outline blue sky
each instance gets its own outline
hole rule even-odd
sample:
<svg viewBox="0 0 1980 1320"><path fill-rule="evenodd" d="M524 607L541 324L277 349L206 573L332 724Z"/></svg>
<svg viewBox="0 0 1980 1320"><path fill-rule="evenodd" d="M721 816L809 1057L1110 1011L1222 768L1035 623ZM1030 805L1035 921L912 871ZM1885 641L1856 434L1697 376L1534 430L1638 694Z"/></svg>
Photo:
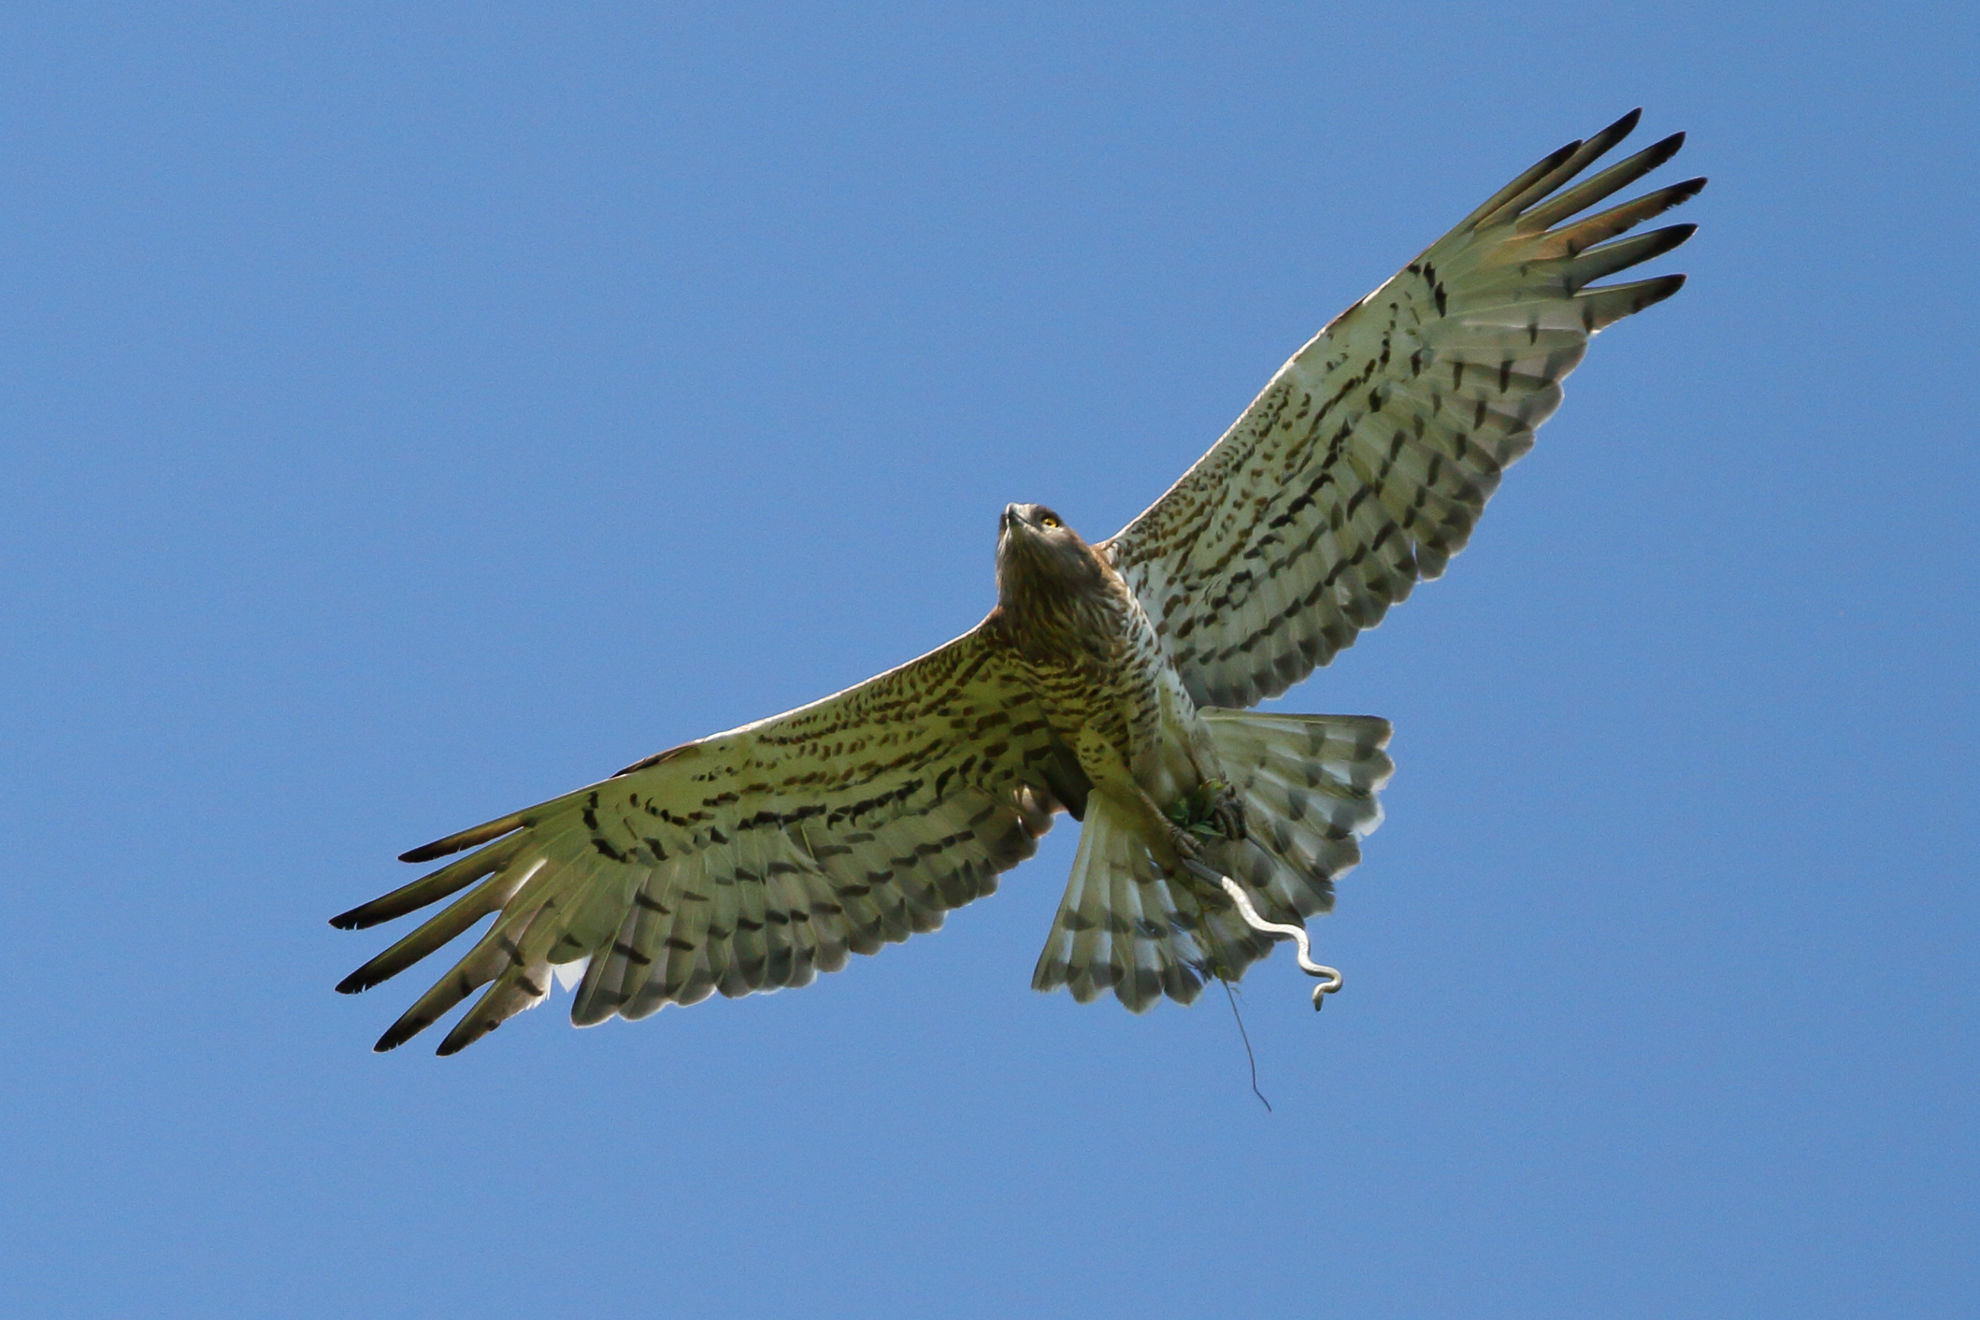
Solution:
<svg viewBox="0 0 1980 1320"><path fill-rule="evenodd" d="M1974 17L1952 6L1570 5L1520 6L753 7L11 6L0 19L1 324L0 812L12 847L0 911L19 977L0 1024L0 1309L19 1314L1147 1314L1955 1316L1979 1307L1975 858ZM807 989L572 1031L557 1000L455 1059L367 1050L417 985L330 993L382 941L330 930L327 916L402 881L401 849L590 780L646 753L817 697L947 640L989 607L995 516L1007 500L1044 500L1096 539L1142 508L1209 444L1290 351L1537 156L1641 103L1642 137L1692 133L1664 181L1708 173L1680 297L1604 334L1452 570L1280 704L1395 720L1388 818L1315 937L1349 984L1318 1018L1283 952L1241 987L1266 1113L1223 996L1138 1017L1026 988L1076 840L1066 821L992 899Z"/></svg>

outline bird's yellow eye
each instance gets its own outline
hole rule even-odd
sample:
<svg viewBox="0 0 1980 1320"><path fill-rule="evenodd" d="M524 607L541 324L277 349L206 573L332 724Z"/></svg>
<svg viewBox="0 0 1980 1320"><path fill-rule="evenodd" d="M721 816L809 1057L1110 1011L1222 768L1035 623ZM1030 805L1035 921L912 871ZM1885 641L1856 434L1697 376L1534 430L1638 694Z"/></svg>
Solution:
<svg viewBox="0 0 1980 1320"><path fill-rule="evenodd" d="M1050 514L1045 514L1040 519L1040 526L1046 529L1055 529L1061 525L1060 520L1056 517Z"/></svg>

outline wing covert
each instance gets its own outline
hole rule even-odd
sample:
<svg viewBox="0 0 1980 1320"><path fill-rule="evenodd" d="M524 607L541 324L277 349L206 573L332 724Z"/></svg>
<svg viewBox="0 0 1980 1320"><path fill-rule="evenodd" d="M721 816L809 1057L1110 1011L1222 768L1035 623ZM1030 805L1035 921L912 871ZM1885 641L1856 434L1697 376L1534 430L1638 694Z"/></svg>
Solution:
<svg viewBox="0 0 1980 1320"><path fill-rule="evenodd" d="M1082 809L1085 781L1073 759L980 628L908 664L813 704L656 755L607 780L411 851L404 860L422 861L477 848L426 877L332 919L341 928L367 927L468 890L345 980L339 991L362 991L424 958L493 913L496 919L461 959L378 1040L388 1050L427 1027L477 989L488 987L442 1042L439 1053L453 1053L547 995L553 967L584 962L572 1012L577 1024L644 1016L666 1005L805 984L848 959L941 925L945 913L995 889L997 874L1031 854L1057 808Z"/></svg>
<svg viewBox="0 0 1980 1320"><path fill-rule="evenodd" d="M1590 282L1665 253L1688 238L1696 226L1675 225L1623 240L1617 236L1699 192L1703 178L1671 185L1592 215L1580 214L1669 159L1683 142L1676 134L1570 187L1571 181L1630 132L1639 117L1634 111L1589 140L1567 144L1519 176L1389 281L1337 317L1286 363L1221 439L1165 495L1105 544L1115 565L1134 589L1198 704L1243 707L1279 693L1331 658L1461 549L1505 469L1531 447L1534 431L1560 403L1561 385L1597 330L1675 293L1681 274L1599 287Z"/></svg>

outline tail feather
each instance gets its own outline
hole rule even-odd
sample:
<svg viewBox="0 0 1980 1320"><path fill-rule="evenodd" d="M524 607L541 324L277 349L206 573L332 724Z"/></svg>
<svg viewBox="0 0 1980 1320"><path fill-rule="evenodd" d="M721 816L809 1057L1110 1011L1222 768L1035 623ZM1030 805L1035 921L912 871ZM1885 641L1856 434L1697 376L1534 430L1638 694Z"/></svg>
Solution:
<svg viewBox="0 0 1980 1320"><path fill-rule="evenodd" d="M1394 768L1386 753L1389 723L1372 717L1290 715L1209 709L1201 711L1227 778L1245 803L1248 838L1206 847L1205 862L1238 879L1257 896L1261 916L1292 923L1332 909L1334 880L1360 860L1359 838L1378 826L1382 814L1376 796ZM1226 895L1189 877L1165 875L1130 821L1107 798L1091 797L1071 878L1034 972L1033 988L1043 991L1064 987L1083 1003L1110 989L1131 1011L1142 1012L1163 996L1189 1004L1212 976L1236 981L1251 963L1268 954L1274 943L1242 922Z"/></svg>

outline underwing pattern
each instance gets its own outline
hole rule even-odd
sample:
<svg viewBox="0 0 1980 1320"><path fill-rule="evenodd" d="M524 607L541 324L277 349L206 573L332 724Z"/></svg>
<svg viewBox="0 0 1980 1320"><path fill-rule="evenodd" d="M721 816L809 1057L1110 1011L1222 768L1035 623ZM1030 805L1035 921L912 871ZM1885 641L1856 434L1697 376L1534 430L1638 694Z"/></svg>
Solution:
<svg viewBox="0 0 1980 1320"><path fill-rule="evenodd" d="M1150 615L1198 703L1246 707L1282 691L1330 659L1460 550L1507 467L1531 449L1535 430L1561 402L1561 382L1580 361L1593 333L1678 291L1685 277L1675 274L1604 286L1590 282L1666 253L1690 237L1696 226L1682 223L1614 242L1622 234L1698 193L1706 180L1691 179L1582 215L1677 153L1684 135L1675 134L1570 187L1564 187L1636 126L1634 112L1584 142L1570 143L1521 174L1390 280L1346 310L1286 363L1214 447L1162 497L1107 543L1112 559Z"/></svg>
<svg viewBox="0 0 1980 1320"><path fill-rule="evenodd" d="M546 996L556 974L574 978L577 1024L796 985L941 923L946 913L990 892L1064 809L1083 823L1079 851L1032 984L1087 1000L1108 992L1137 1012L1164 997L1188 1003L1211 978L1235 979L1272 948L1199 873L1234 876L1269 920L1294 923L1331 909L1335 880L1360 859L1360 840L1379 823L1390 727L1376 717L1246 713L1330 660L1461 549L1506 468L1528 450L1595 332L1676 292L1682 275L1594 284L1685 242L1690 224L1623 235L1700 191L1696 178L1594 210L1675 154L1681 134L1588 174L1636 125L1636 113L1539 161L1293 355L1219 441L1159 500L1110 540L1090 545L1043 505L1008 505L998 535L998 604L978 627L921 658L816 703L652 756L603 781L408 851L405 861L453 861L332 921L356 929L446 904L338 985L352 993L380 983L488 922L464 954L376 1042L391 1050L479 993L439 1045L452 1054Z"/></svg>

